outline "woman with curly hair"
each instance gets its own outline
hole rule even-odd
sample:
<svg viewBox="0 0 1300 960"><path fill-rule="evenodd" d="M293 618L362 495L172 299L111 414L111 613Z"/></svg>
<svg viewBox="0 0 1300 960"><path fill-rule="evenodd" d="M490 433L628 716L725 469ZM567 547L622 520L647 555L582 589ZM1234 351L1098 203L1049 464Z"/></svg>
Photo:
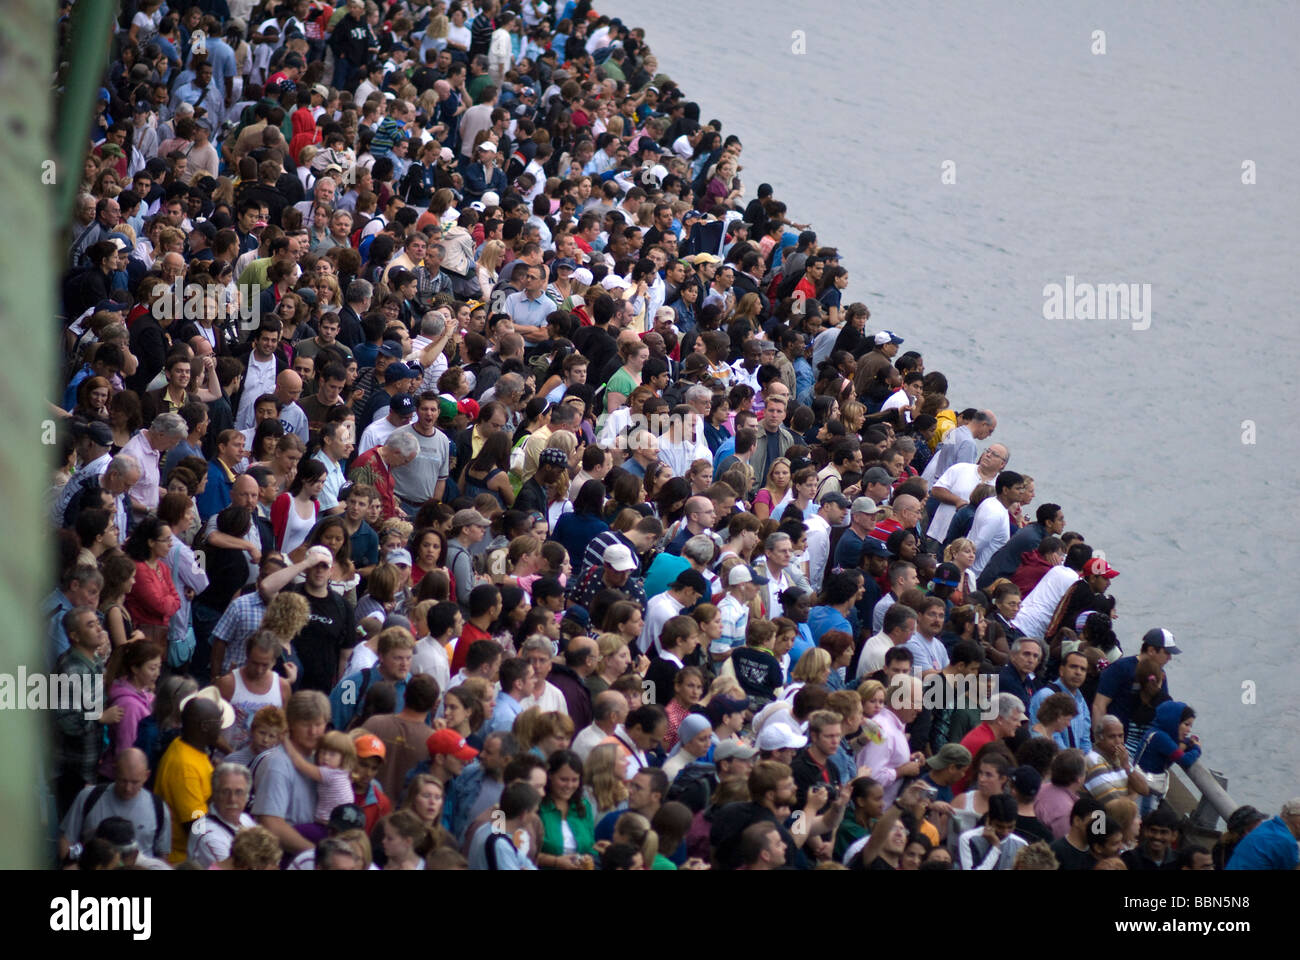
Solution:
<svg viewBox="0 0 1300 960"><path fill-rule="evenodd" d="M294 686L301 671L301 662L291 646L293 642L310 621L310 607L305 596L301 594L283 591L276 594L267 605L260 627L274 634L281 644L281 651L276 664L277 671L287 678Z"/></svg>

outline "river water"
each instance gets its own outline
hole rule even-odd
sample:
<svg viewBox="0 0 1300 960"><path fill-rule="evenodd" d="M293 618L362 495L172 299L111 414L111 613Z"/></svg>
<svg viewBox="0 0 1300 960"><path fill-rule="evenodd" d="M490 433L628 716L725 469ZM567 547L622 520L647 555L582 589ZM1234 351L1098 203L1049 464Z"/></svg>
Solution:
<svg viewBox="0 0 1300 960"><path fill-rule="evenodd" d="M747 201L762 181L840 252L851 276L845 302L862 299L873 312L868 329L891 328L948 376L954 405L993 408L1015 469L1035 476L1038 498L1063 504L1068 521L1122 573L1115 583L1120 643L1132 654L1149 627L1169 627L1184 650L1168 670L1171 693L1194 706L1206 764L1226 775L1233 798L1272 813L1295 790L1300 751L1295 661L1297 524L1297 389L1300 211L1297 39L1300 8L1287 4L1092 3L1087 11L1031 3L717 2L606 0L598 9L644 27L660 68L742 143ZM1149 283L1151 312L1146 319L1045 319L1045 286Z"/></svg>

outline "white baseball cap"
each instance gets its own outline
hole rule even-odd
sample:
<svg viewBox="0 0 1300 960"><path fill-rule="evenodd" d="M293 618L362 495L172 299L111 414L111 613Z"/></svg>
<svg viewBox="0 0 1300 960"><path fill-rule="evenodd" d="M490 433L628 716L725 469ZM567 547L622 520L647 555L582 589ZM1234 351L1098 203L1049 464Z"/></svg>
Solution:
<svg viewBox="0 0 1300 960"><path fill-rule="evenodd" d="M773 722L766 725L759 734L756 742L757 748L761 751L771 751L790 748L799 750L807 744L807 737L796 731L786 723L778 722Z"/></svg>
<svg viewBox="0 0 1300 960"><path fill-rule="evenodd" d="M629 548L622 544L614 544L606 548L602 556L603 563L615 570L620 572L636 570L638 566Z"/></svg>

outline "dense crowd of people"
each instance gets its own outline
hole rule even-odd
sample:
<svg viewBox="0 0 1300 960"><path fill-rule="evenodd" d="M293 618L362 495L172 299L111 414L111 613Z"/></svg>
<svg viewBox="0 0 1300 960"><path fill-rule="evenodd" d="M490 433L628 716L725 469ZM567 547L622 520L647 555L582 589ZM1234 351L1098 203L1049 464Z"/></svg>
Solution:
<svg viewBox="0 0 1300 960"><path fill-rule="evenodd" d="M48 506L58 545L58 583L46 600L48 669L104 684L103 711L57 710L49 796L63 865L203 869L1214 869L1295 867L1300 799L1272 819L1242 807L1213 850L1187 840L1165 796L1171 767L1199 760L1194 707L1171 697L1166 671L1179 643L1159 626L1122 650L1109 562L1011 462L992 411L962 404L981 388L927 367L923 353L844 296L850 274L839 252L791 214L772 186L741 181L743 144L661 71L643 33L580 2L344 2L125 2L95 112L64 274L59 460Z"/></svg>

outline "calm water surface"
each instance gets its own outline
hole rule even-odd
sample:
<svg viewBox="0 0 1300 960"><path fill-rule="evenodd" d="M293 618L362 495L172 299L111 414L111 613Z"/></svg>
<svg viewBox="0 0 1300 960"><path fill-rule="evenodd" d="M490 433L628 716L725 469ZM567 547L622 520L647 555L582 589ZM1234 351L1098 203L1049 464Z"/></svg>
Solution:
<svg viewBox="0 0 1300 960"><path fill-rule="evenodd" d="M871 306L871 326L893 328L949 378L955 404L991 407L1015 469L1034 475L1039 498L1063 503L1068 520L1119 569L1117 630L1127 653L1153 625L1171 628L1185 651L1169 670L1173 695L1194 705L1207 764L1227 775L1232 796L1272 813L1295 789L1300 751L1295 659L1300 427L1296 424L1300 214L1297 7L1278 4L1098 3L1081 12L1046 4L689 2L614 0L599 8L641 26L664 71L745 144L743 178L750 198L763 180L843 256L851 277L848 298ZM1044 320L1044 287L1071 275L1079 282L1151 284L1153 307L1149 330L1134 330L1130 320ZM1257 184L1242 185L1242 163L1254 162ZM1106 54L1093 54L1095 30L1105 31ZM955 165L956 183L940 182L945 160ZM801 30L806 54L791 53Z"/></svg>

